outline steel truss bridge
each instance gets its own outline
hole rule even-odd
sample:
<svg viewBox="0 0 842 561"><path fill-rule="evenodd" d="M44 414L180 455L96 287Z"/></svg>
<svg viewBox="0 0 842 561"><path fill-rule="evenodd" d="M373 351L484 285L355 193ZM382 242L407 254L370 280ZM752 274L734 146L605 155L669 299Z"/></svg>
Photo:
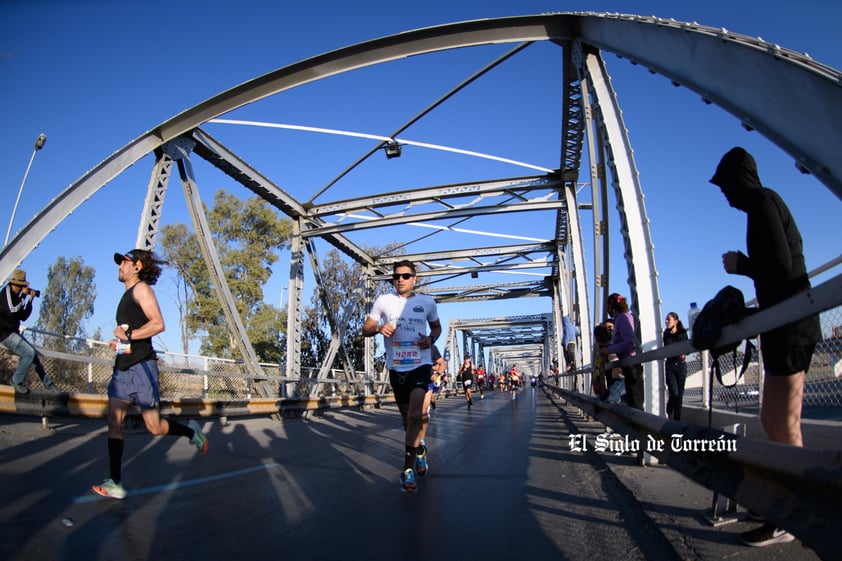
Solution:
<svg viewBox="0 0 842 561"><path fill-rule="evenodd" d="M425 280L477 278L482 271L539 272L539 281L441 286L431 281L427 291L442 303L541 297L551 299L549 315L460 320L448 327L447 348L454 371L460 348L490 353L501 363L528 361L530 368L546 371L554 357L561 361L561 319L568 314L580 329L583 364L590 362L592 324L607 294L609 233L607 229L609 190L617 203L626 269L644 351L658 347L660 310L658 280L643 193L621 111L604 63L604 53L612 53L697 93L705 103L716 104L787 152L801 169L812 174L838 197L842 197L842 158L840 73L803 55L758 39L707 26L650 17L597 13L555 13L453 23L379 38L306 59L254 78L195 105L136 138L78 179L39 213L0 251L0 277L5 278L64 219L96 192L142 158L155 154L138 232L137 247L155 248L166 193L173 175L180 180L202 250L228 324L251 376L263 374L226 282L202 206L194 164L197 157L244 186L290 218L293 224L287 330L287 376L300 373L304 273L308 259L317 279L323 271L314 241L323 240L366 269L367 282L359 288L371 297L375 283L387 277L396 258L416 260ZM470 76L376 144L308 200L298 200L279 186L283 180L265 176L202 127L229 112L302 85L366 67L433 53L491 44L511 44L511 50ZM557 101L562 108L558 168L522 177L487 179L373 193L348 199L329 199L330 189L365 159L397 143L398 135L497 66L542 41L559 47L561 64L545 71L561 73L563 88ZM448 235L448 226L441 227L438 252L391 256L370 255L356 240L360 231L410 224L454 224L479 216L506 216L509 212L553 216L544 240L486 247L460 247ZM341 357L348 380L357 379L341 346L348 318L363 311L348 308L331 319L332 343L318 376L327 376L336 357ZM591 185L594 254L586 261L577 186ZM661 380L657 363L646 363L646 410L658 412ZM367 373L374 372L374 345L367 339Z"/></svg>

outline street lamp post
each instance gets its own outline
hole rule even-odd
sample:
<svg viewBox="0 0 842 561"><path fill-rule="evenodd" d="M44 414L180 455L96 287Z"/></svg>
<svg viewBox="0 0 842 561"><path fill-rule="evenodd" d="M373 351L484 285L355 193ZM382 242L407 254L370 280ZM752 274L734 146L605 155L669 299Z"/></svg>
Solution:
<svg viewBox="0 0 842 561"><path fill-rule="evenodd" d="M7 245L18 205L22 194L23 189L36 153L42 149L46 141L46 135L42 132L35 141L33 151L28 164L22 181L17 196L10 219L4 243L4 247Z"/></svg>

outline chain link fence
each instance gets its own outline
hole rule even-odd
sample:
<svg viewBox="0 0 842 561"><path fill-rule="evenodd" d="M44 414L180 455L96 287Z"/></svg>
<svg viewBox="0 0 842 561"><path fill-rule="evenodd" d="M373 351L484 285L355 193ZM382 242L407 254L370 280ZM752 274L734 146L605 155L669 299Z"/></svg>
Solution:
<svg viewBox="0 0 842 561"><path fill-rule="evenodd" d="M371 376L358 371L349 380L341 370L330 370L320 377L317 369L303 368L298 377L286 377L284 364L261 364L262 374L257 378L252 377L242 361L220 358L158 351L162 400L198 398L242 400L253 397L290 398L352 396L389 393L388 377L382 374ZM26 328L23 335L39 349L42 363L52 379L63 391L106 395L113 368L114 353L106 342L69 337ZM842 417L842 305L820 313L823 339L816 347L804 384L803 417L817 419ZM729 387L714 381L711 393L713 407L749 413L759 412L763 381L762 359L758 348L744 375L738 379L736 375L743 363L742 344L735 360L732 354L720 357L723 380ZM710 368L708 353L695 352L686 357L688 375L685 386L684 403L693 405L707 405L704 389ZM569 390L590 393L590 364L569 373L548 377L547 382ZM18 359L0 345L0 381L9 384ZM42 389L41 381L30 371L26 381L33 388ZM842 264L841 257L819 269L820 274ZM702 359L707 359L708 365L703 368Z"/></svg>
<svg viewBox="0 0 842 561"><path fill-rule="evenodd" d="M241 360L157 351L160 374L160 395L163 400L194 399L240 400L261 397L278 399L292 398L352 396L384 392L384 382L368 379L364 373L357 372L353 380L347 380L342 371L330 370L320 379L318 369L304 368L299 377L285 377L285 365L261 363L262 375L256 378L252 377ZM23 329L23 336L38 348L41 361L49 375L60 389L67 392L106 395L114 364L114 353L106 342L68 337L32 329ZM0 345L0 381L9 384L17 364L17 358ZM43 385L31 368L25 382L34 389L43 389Z"/></svg>
<svg viewBox="0 0 842 561"><path fill-rule="evenodd" d="M823 340L816 346L809 369L805 377L802 411L802 418L842 420L842 307L836 307L820 314L823 336ZM756 337L752 342L756 348L745 372L741 377L736 376L743 366L745 343L741 344L736 355L729 353L719 358L722 377L722 384L714 378L711 390L711 405L716 408L751 414L759 414L764 379L760 346ZM711 373L712 360L707 352L695 352L686 356L687 374L683 402L688 405L707 406L706 385ZM591 364L570 373L550 378L550 383L567 390L591 394ZM661 400L666 403L666 392ZM708 362L703 368L703 359Z"/></svg>
<svg viewBox="0 0 842 561"><path fill-rule="evenodd" d="M842 306L837 306L819 314L823 340L816 346L809 369L805 377L801 417L814 419L842 420ZM716 408L751 414L759 414L762 398L764 378L760 345L757 338L751 340L756 348L745 372L740 378L737 374L743 366L745 343L741 344L736 355L729 353L719 358L723 381L719 382L714 378L710 391L711 405ZM694 352L686 357L687 373L683 402L688 405L707 406L708 402L706 393L712 362L708 352ZM563 389L591 394L591 365L586 365L570 373L549 377L550 383ZM838 268L842 263L842 256L817 269L814 276ZM666 388L664 383L662 401L666 403Z"/></svg>
<svg viewBox="0 0 842 561"><path fill-rule="evenodd" d="M841 413L838 409L842 404L842 307L837 307L820 314L823 336L823 340L816 346L810 367L805 377L803 404L804 416L820 418ZM737 380L736 375L742 365L744 344L740 347L735 359L730 353L719 358L725 384L737 384L732 388L728 388L714 381L712 396L714 407L732 408L736 411L749 412L759 410L763 380L762 360L757 338L753 341L758 347L743 377ZM702 353L695 353L687 357L688 376L685 388L685 403L704 403L703 389L703 378L710 375L709 364L706 370L702 368Z"/></svg>

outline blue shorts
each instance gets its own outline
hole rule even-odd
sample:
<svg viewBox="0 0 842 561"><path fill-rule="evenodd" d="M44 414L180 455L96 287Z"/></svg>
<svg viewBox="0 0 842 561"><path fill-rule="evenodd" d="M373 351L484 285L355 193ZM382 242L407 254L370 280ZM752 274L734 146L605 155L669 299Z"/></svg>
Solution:
<svg viewBox="0 0 842 561"><path fill-rule="evenodd" d="M126 370L119 370L115 367L108 388L108 397L126 401L143 409L154 409L160 401L159 394L159 372L156 360L149 360L133 365Z"/></svg>

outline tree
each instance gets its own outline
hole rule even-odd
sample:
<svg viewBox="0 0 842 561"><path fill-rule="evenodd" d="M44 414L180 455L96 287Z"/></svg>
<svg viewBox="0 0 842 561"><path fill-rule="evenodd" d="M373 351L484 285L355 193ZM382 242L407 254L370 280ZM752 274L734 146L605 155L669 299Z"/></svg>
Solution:
<svg viewBox="0 0 842 561"><path fill-rule="evenodd" d="M72 337L87 338L84 321L93 316L96 293L96 286L94 282L95 270L91 267L85 265L81 257L73 257L69 259L58 257L54 265L48 268L48 286L43 290L37 325L40 330ZM68 350L79 351L85 344L64 339L53 339L57 350Z"/></svg>
<svg viewBox="0 0 842 561"><path fill-rule="evenodd" d="M161 231L160 241L162 256L175 271L176 303L179 315L179 327L183 353L189 355L189 341L197 335L198 325L189 319L194 316L197 303L195 295L208 292L209 278L205 264L201 257L199 245L195 235L189 232L186 225L182 224L164 225Z"/></svg>
<svg viewBox="0 0 842 561"><path fill-rule="evenodd" d="M365 271L361 265L344 261L336 249L332 249L326 255L321 264L322 271L330 271L330 274L319 274L316 279L323 289L333 317L338 321L344 322L345 333L344 348L354 369L358 371L364 370L365 345L361 330L365 319L366 301L363 289L365 278ZM305 308L302 329L303 336L302 347L302 366L319 367L327 352L331 338L331 326L318 286L311 297L311 306ZM366 249L369 253L380 255L398 252L394 248L400 247L396 242L383 248ZM392 284L383 282L375 287L375 297L391 289ZM332 367L337 368L342 367L341 356L338 354ZM347 317L342 315L349 309Z"/></svg>
<svg viewBox="0 0 842 561"><path fill-rule="evenodd" d="M286 328L286 311L264 303L260 303L251 317L247 327L247 332L256 354L262 362L279 364L285 352L284 340Z"/></svg>
<svg viewBox="0 0 842 561"><path fill-rule="evenodd" d="M292 221L282 218L259 197L251 197L244 202L222 189L215 193L213 209L206 212L214 244L230 290L257 355L262 362L277 362L279 356L279 332L284 324L279 309L273 315L263 301L263 287L271 274L271 265L278 260L278 250L288 247ZM208 270L200 251L198 241L183 223L162 227L161 243L162 255L176 271L179 312L182 316L182 343L199 335L201 342L200 352L214 356L235 358L233 351L237 347L230 334Z"/></svg>

